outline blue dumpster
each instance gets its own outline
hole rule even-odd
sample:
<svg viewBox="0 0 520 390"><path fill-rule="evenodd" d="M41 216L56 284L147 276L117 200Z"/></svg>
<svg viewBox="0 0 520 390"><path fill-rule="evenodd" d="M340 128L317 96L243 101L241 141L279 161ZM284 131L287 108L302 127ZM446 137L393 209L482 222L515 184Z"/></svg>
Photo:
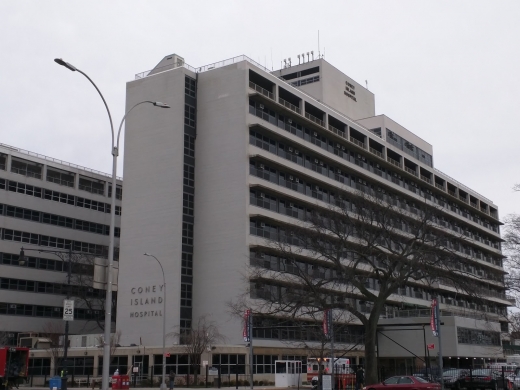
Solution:
<svg viewBox="0 0 520 390"><path fill-rule="evenodd" d="M61 389L62 385L62 378L59 376L55 376L49 379L49 386L50 390L53 390L54 388L59 389Z"/></svg>

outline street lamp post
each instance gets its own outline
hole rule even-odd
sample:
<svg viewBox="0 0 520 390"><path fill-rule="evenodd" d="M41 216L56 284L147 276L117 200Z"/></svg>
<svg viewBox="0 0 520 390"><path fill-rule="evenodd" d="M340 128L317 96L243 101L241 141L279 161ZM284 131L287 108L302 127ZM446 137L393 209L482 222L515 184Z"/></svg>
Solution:
<svg viewBox="0 0 520 390"><path fill-rule="evenodd" d="M111 326L112 296L112 275L114 248L115 216L116 200L117 178L117 161L119 146L120 135L123 124L129 112L139 105L148 103L161 108L170 108L167 104L155 101L143 101L134 105L125 114L122 120L116 137L114 131L113 123L110 111L106 102L100 90L88 75L69 63L57 58L54 61L58 64L72 71L77 71L87 78L97 91L101 98L105 106L109 118L112 137L112 154L113 158L112 171L111 215L110 221L109 238L108 268L107 277L107 284L105 304L104 336L103 351L102 390L108 390L109 386L109 371Z"/></svg>
<svg viewBox="0 0 520 390"><path fill-rule="evenodd" d="M85 254L81 252L72 252L72 243L67 250L62 251L58 250L28 249L21 248L18 261L21 266L25 263L25 251L34 251L42 253L50 253L54 254L58 256L62 253L68 253L67 287L67 291L66 298L68 301L70 298L70 286L71 278L72 258L72 254ZM68 346L69 324L70 320L66 320L65 323L64 347L63 362L62 367L63 365L62 387L61 385L62 390L67 390L67 383L68 375L67 371L68 365Z"/></svg>
<svg viewBox="0 0 520 390"><path fill-rule="evenodd" d="M160 261L153 255L148 253L144 253L145 256L151 257L155 259L159 264L161 268L163 279L163 292L164 296L163 301L163 338L162 343L163 341L162 350L162 382L160 388L164 390L166 387L165 376L166 378L166 357L165 353L166 353L165 349L166 339L165 327L166 317L166 286L164 270Z"/></svg>

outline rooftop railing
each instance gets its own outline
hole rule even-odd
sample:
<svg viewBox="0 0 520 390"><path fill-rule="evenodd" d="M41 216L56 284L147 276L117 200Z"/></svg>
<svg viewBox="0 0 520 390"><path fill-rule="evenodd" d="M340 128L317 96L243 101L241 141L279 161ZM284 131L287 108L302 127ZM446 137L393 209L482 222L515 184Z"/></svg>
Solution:
<svg viewBox="0 0 520 390"><path fill-rule="evenodd" d="M271 99L274 100L274 93L250 81L249 82L249 87L254 90Z"/></svg>
<svg viewBox="0 0 520 390"><path fill-rule="evenodd" d="M112 176L109 174L98 171L71 163L37 153L25 150L20 148L16 148L5 144L0 143L0 147L18 152L27 155L34 157L40 158L45 160L68 166L74 168L111 178ZM123 180L122 177L118 177L117 176L118 180Z"/></svg>
<svg viewBox="0 0 520 390"><path fill-rule="evenodd" d="M476 194L478 195L485 200L492 204L493 204L493 201L492 201L475 191L464 185L451 177L443 172L436 168L433 170L442 175L443 175L448 178L455 183L460 187L466 190Z"/></svg>

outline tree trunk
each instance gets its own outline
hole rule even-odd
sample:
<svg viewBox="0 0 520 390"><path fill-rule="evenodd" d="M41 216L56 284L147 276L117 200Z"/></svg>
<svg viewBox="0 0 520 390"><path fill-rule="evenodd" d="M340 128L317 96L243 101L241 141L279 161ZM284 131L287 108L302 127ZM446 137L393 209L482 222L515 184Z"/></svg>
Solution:
<svg viewBox="0 0 520 390"><path fill-rule="evenodd" d="M366 385L378 383L379 382L378 373L378 369L376 349L377 327L379 316L370 315L368 322L365 326L365 379Z"/></svg>

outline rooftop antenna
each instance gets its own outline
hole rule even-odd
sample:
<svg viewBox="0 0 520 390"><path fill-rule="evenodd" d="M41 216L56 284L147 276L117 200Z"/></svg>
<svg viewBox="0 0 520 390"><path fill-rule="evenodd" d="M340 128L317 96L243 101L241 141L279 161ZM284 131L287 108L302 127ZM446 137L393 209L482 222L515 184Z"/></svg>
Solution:
<svg viewBox="0 0 520 390"><path fill-rule="evenodd" d="M310 59L310 53L309 52L305 53L307 54L308 63Z"/></svg>
<svg viewBox="0 0 520 390"><path fill-rule="evenodd" d="M323 57L321 58L325 58L325 48L324 46L324 50Z"/></svg>
<svg viewBox="0 0 520 390"><path fill-rule="evenodd" d="M291 67L291 58L288 58L289 67Z"/></svg>
<svg viewBox="0 0 520 390"><path fill-rule="evenodd" d="M366 86L367 91L368 89L368 82L369 81L365 80Z"/></svg>
<svg viewBox="0 0 520 390"><path fill-rule="evenodd" d="M299 65L300 63L300 56L298 53L297 57L299 61Z"/></svg>
<svg viewBox="0 0 520 390"><path fill-rule="evenodd" d="M303 53L301 54L302 58L302 61L304 64L305 60L305 53Z"/></svg>
<svg viewBox="0 0 520 390"><path fill-rule="evenodd" d="M314 62L314 53L315 52L311 51L312 59Z"/></svg>
<svg viewBox="0 0 520 390"><path fill-rule="evenodd" d="M321 56L320 47L319 30L318 29L318 58L322 57Z"/></svg>
<svg viewBox="0 0 520 390"><path fill-rule="evenodd" d="M284 64L284 68L288 67L287 66L287 60L285 59L283 59Z"/></svg>

